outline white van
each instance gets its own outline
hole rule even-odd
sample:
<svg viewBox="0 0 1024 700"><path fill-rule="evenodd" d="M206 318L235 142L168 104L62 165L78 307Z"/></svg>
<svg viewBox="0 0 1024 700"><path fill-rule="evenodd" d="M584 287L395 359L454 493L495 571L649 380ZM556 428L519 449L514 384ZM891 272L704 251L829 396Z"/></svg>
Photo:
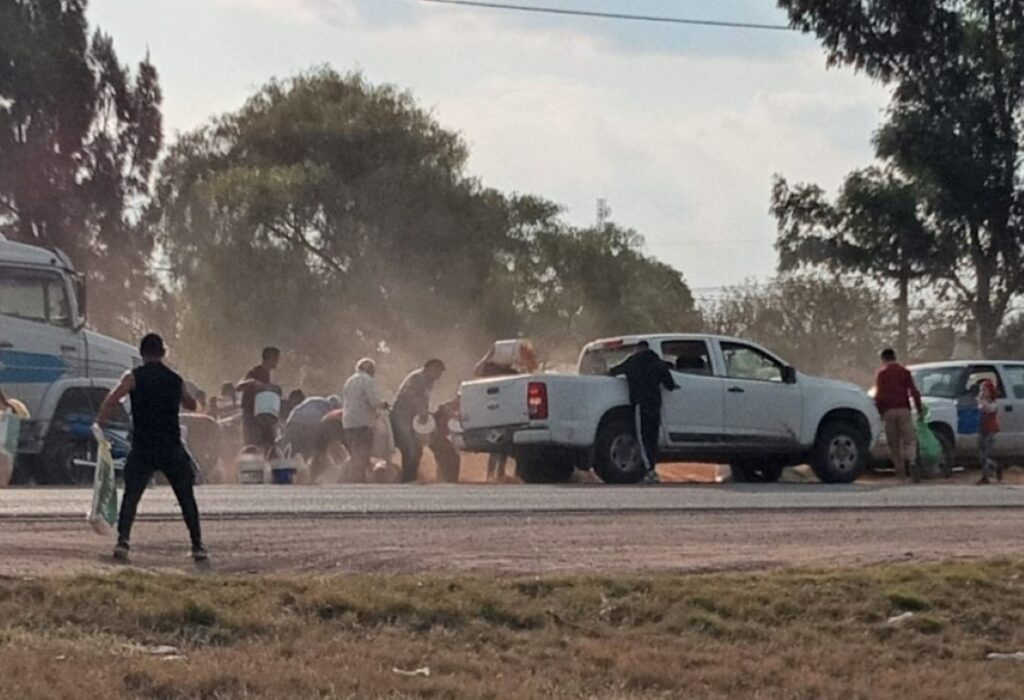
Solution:
<svg viewBox="0 0 1024 700"><path fill-rule="evenodd" d="M83 440L75 427L96 415L101 401L123 372L139 364L141 359L133 346L86 329L85 288L82 276L76 273L70 260L61 251L12 242L0 235L0 385L7 396L24 401L33 418L22 425L15 480L43 483L64 483L78 480L72 472L75 451Z"/></svg>

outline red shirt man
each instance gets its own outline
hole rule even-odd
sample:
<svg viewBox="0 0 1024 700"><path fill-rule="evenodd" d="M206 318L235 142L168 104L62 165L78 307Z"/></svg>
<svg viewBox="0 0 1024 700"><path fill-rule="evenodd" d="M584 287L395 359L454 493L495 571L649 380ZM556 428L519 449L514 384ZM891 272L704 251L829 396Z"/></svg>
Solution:
<svg viewBox="0 0 1024 700"><path fill-rule="evenodd" d="M887 348L881 354L883 366L876 375L875 388L875 403L883 419L888 444L895 469L898 476L906 478L908 465L913 465L917 455L917 443L916 432L911 411L911 400L920 415L923 409L921 397L911 374L905 367L898 363L895 351ZM915 481L920 475L914 474Z"/></svg>

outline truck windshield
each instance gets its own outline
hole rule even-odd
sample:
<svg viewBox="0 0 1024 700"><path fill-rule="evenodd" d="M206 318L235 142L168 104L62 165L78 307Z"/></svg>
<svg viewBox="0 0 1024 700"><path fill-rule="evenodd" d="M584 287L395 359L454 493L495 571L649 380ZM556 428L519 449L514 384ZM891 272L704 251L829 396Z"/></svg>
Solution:
<svg viewBox="0 0 1024 700"><path fill-rule="evenodd" d="M58 275L50 272L25 269L0 267L0 314L31 321L63 326L70 326L70 309L62 278Z"/></svg>
<svg viewBox="0 0 1024 700"><path fill-rule="evenodd" d="M932 398L957 399L964 393L968 369L964 367L946 367L944 368L918 369L912 372L916 385L923 396Z"/></svg>
<svg viewBox="0 0 1024 700"><path fill-rule="evenodd" d="M579 374L593 376L606 375L611 368L620 363L636 351L637 345L600 346L595 346L586 350L581 358L579 366Z"/></svg>

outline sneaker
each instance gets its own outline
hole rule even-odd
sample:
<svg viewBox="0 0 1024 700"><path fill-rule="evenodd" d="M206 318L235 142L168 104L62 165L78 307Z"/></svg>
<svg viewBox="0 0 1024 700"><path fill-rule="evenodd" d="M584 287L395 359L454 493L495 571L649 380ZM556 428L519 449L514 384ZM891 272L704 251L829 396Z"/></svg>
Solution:
<svg viewBox="0 0 1024 700"><path fill-rule="evenodd" d="M130 549L128 542L119 541L116 545L113 551L113 558L118 561L123 562L128 562Z"/></svg>
<svg viewBox="0 0 1024 700"><path fill-rule="evenodd" d="M652 470L646 473L642 481L643 485L656 485L661 483L657 472Z"/></svg>
<svg viewBox="0 0 1024 700"><path fill-rule="evenodd" d="M989 478L987 476L983 476L977 483L977 485L987 485L991 483Z"/></svg>
<svg viewBox="0 0 1024 700"><path fill-rule="evenodd" d="M199 545L192 548L192 557L195 563L204 563L209 561L209 556L207 551L203 545Z"/></svg>

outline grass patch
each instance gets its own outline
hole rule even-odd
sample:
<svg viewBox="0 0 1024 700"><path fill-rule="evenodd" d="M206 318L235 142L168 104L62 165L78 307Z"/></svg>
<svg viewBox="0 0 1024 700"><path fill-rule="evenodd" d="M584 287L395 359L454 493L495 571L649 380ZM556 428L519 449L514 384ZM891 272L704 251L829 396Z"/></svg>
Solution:
<svg viewBox="0 0 1024 700"><path fill-rule="evenodd" d="M873 567L846 571L793 571L628 578L584 577L520 578L516 577L194 578L124 571L108 576L37 580L0 579L0 648L6 673L0 674L0 697L194 698L360 697L517 698L550 697L639 698L672 696L717 697L869 698L923 696L958 698L1013 697L1024 682L1024 663L984 661L987 652L1024 650L1024 561L997 561L920 566ZM158 645L173 645L179 658L168 660L147 651ZM897 625L888 619L906 611L914 614Z"/></svg>

